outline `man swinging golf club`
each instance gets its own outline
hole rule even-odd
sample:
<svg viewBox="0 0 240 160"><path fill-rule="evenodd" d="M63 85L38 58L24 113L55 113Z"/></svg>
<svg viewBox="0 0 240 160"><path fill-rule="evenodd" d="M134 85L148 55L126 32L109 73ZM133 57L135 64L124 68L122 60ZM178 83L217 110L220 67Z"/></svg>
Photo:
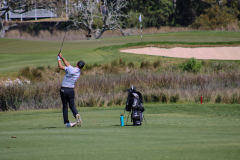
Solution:
<svg viewBox="0 0 240 160"><path fill-rule="evenodd" d="M76 108L74 104L74 95L75 97L74 89L75 83L81 73L80 71L84 66L85 65L84 61L79 61L76 66L76 67L71 66L62 56L62 55L59 51L58 57L57 55L58 64L58 68L61 70L65 70L66 74L62 82L62 85L60 90L60 94L62 102L63 108L62 107L64 123L66 126L67 127L73 127L76 125L80 127L82 123L81 117ZM68 103L70 108L73 114L73 115L77 120L78 121L74 123L70 123L68 119ZM61 60L62 60L65 66L62 65Z"/></svg>

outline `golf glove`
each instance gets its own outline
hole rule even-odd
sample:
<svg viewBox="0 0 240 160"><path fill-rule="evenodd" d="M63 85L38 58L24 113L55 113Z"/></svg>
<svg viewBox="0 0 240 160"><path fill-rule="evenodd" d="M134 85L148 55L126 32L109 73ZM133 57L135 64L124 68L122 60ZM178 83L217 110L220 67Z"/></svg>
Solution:
<svg viewBox="0 0 240 160"><path fill-rule="evenodd" d="M58 55L57 58L58 61L61 60L61 59Z"/></svg>

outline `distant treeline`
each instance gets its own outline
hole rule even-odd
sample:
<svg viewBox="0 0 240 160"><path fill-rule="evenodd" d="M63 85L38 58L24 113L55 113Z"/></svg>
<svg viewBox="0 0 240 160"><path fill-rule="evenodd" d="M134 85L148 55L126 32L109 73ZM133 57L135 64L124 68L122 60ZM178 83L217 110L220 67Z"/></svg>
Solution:
<svg viewBox="0 0 240 160"><path fill-rule="evenodd" d="M240 0L221 0L223 1L217 0L128 0L129 3L125 13L131 15L131 18L127 20L127 27L133 27L137 24L139 24L138 19L139 15L142 14L142 23L143 27L150 27L173 26L187 26L192 25L192 27L196 28L211 29L215 29L219 27L226 27L231 24L237 24L239 28L240 12Z"/></svg>

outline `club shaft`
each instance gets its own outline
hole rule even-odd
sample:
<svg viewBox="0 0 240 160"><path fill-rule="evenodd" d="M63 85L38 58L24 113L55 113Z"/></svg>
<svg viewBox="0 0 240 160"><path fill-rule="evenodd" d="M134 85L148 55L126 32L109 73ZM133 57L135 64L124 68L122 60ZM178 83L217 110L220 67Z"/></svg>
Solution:
<svg viewBox="0 0 240 160"><path fill-rule="evenodd" d="M147 126L147 123L145 119L144 114L143 116L144 120Z"/></svg>
<svg viewBox="0 0 240 160"><path fill-rule="evenodd" d="M65 33L62 43L61 47L59 52L61 52L61 51L64 41L66 34L67 30L66 29Z"/></svg>
<svg viewBox="0 0 240 160"><path fill-rule="evenodd" d="M127 125L128 120L130 112L129 112L126 124Z"/></svg>

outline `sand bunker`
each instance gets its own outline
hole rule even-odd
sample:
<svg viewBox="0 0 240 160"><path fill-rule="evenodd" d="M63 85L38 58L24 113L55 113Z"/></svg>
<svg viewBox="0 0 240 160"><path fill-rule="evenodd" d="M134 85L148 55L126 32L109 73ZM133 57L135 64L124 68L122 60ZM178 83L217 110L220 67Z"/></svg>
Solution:
<svg viewBox="0 0 240 160"><path fill-rule="evenodd" d="M216 47L208 48L210 47L198 48L185 48L179 47L168 49L152 47L146 47L148 48L131 49L121 50L121 52L125 52L129 53L140 54L152 55L161 56L171 57L182 58L191 58L193 57L197 59L209 59L228 60L240 60L240 47Z"/></svg>

